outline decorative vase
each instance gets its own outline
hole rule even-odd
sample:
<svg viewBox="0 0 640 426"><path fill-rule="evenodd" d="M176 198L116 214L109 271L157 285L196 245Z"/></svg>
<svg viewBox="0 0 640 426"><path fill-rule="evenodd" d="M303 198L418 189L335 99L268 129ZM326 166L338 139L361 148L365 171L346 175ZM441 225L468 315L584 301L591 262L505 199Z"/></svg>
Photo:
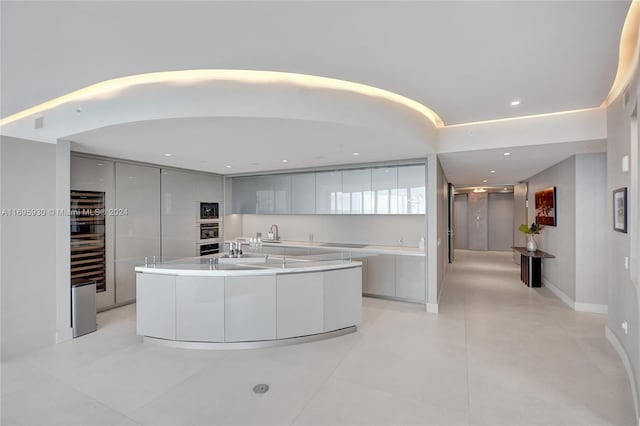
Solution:
<svg viewBox="0 0 640 426"><path fill-rule="evenodd" d="M534 238L534 236L533 234L529 234L528 237L528 239L526 247L529 252L535 252L537 249L537 244Z"/></svg>

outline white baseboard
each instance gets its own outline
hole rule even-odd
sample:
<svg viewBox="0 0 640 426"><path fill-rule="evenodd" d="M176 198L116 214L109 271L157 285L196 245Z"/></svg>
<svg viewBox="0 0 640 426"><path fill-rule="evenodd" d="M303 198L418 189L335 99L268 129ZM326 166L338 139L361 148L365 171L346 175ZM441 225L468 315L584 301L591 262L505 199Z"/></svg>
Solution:
<svg viewBox="0 0 640 426"><path fill-rule="evenodd" d="M583 312L603 314L608 314L608 306L609 305L578 302L573 301L572 299L556 286L549 282L547 279L543 278L543 285L549 289L556 296L572 309L576 311Z"/></svg>
<svg viewBox="0 0 640 426"><path fill-rule="evenodd" d="M557 287L551 283L545 278L543 278L543 285L546 287L555 295L572 309L575 309L574 302L574 301L561 290Z"/></svg>
<svg viewBox="0 0 640 426"><path fill-rule="evenodd" d="M609 305L578 302L574 302L574 310L582 312L596 313L601 314L608 314L608 306Z"/></svg>
<svg viewBox="0 0 640 426"><path fill-rule="evenodd" d="M426 307L427 312L432 313L438 313L439 310L438 305L437 303L428 303L427 302Z"/></svg>
<svg viewBox="0 0 640 426"><path fill-rule="evenodd" d="M605 326L605 335L607 339L611 344L618 354L626 370L631 387L637 421L639 426L640 426L640 409L638 401L638 390L636 387L636 383L630 360L623 346L617 337L608 326Z"/></svg>

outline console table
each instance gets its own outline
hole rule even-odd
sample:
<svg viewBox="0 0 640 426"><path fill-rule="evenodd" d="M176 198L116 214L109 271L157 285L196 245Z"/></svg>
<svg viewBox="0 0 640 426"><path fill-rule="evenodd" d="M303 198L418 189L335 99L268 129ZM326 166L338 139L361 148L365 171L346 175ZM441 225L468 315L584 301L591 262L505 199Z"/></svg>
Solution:
<svg viewBox="0 0 640 426"><path fill-rule="evenodd" d="M528 251L525 247L512 247L512 249L520 253L521 257L521 281L530 287L542 287L542 282L541 273L542 267L541 260L544 258L555 258L555 256L540 250L533 252Z"/></svg>

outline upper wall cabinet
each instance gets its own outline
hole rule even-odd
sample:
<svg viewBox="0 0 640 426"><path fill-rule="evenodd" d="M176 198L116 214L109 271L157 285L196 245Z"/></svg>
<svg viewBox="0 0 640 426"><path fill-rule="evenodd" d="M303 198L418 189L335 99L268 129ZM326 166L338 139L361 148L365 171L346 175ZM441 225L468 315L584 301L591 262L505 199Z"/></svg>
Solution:
<svg viewBox="0 0 640 426"><path fill-rule="evenodd" d="M295 174L291 175L291 214L314 214L316 211L316 173L303 173L301 174Z"/></svg>
<svg viewBox="0 0 640 426"><path fill-rule="evenodd" d="M374 212L372 192L372 169L360 169L358 170L346 170L342 172L342 214L371 214Z"/></svg>
<svg viewBox="0 0 640 426"><path fill-rule="evenodd" d="M255 177L241 177L233 178L232 185L232 189L233 207L232 212L238 214L255 214L257 207L257 186L258 177Z"/></svg>
<svg viewBox="0 0 640 426"><path fill-rule="evenodd" d="M398 169L398 214L425 214L426 208L426 192L425 165L400 167Z"/></svg>
<svg viewBox="0 0 640 426"><path fill-rule="evenodd" d="M316 214L343 214L342 179L342 171L332 171L330 172L326 172L316 173Z"/></svg>
<svg viewBox="0 0 640 426"><path fill-rule="evenodd" d="M256 214L285 214L290 212L291 206L291 179L290 175L267 175L257 177L256 202Z"/></svg>
<svg viewBox="0 0 640 426"><path fill-rule="evenodd" d="M386 167L310 173L270 175L232 178L233 213L246 214L425 214L426 187L425 182L425 165Z"/></svg>
<svg viewBox="0 0 640 426"><path fill-rule="evenodd" d="M374 201L374 214L398 214L398 168L394 167L388 167L386 168L378 168L372 169L372 190Z"/></svg>

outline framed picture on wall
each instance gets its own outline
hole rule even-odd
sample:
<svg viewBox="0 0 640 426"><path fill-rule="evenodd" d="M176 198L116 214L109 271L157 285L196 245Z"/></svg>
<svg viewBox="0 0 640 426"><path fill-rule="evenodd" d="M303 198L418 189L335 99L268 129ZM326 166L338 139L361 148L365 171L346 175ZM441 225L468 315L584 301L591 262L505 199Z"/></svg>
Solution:
<svg viewBox="0 0 640 426"><path fill-rule="evenodd" d="M627 233L627 188L625 187L613 191L613 229L618 232Z"/></svg>
<svg viewBox="0 0 640 426"><path fill-rule="evenodd" d="M536 212L535 223L550 226L556 226L556 187L551 187L535 192L535 206Z"/></svg>

